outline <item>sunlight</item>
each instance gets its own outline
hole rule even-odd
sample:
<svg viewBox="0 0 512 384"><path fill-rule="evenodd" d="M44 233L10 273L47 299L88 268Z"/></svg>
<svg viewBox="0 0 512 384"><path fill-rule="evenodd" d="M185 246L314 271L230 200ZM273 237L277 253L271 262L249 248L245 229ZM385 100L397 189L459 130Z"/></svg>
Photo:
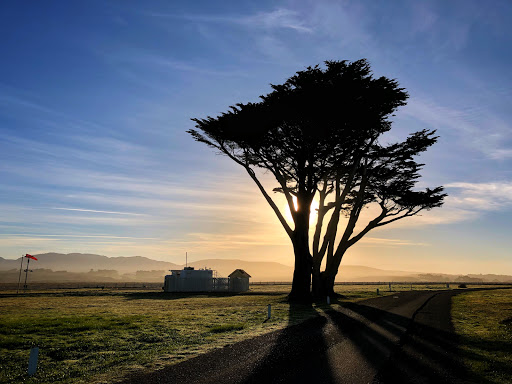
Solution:
<svg viewBox="0 0 512 384"><path fill-rule="evenodd" d="M310 225L314 224L316 221L318 213L317 210L319 207L319 202L314 198L311 205L310 219L309 221ZM291 212L288 205L286 201L285 201L284 205L285 217L288 222L293 223L293 220ZM293 197L293 201L295 209L297 209L298 205L297 204L297 199L294 195Z"/></svg>

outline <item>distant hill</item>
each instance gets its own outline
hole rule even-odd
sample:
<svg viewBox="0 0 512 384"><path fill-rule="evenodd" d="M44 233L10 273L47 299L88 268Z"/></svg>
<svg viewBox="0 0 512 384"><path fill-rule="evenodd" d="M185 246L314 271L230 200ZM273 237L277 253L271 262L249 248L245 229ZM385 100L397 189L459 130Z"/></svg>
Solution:
<svg viewBox="0 0 512 384"><path fill-rule="evenodd" d="M50 269L54 271L81 272L88 272L92 269L97 270L117 270L120 274L129 273L134 273L139 270L166 270L175 269L179 267L178 265L173 263L155 260L140 256L122 257L109 257L100 255L92 254L72 253L68 254L52 253L33 255L39 259L30 263L33 268L37 268ZM11 260L0 258L0 270L6 270L20 267L20 259L15 260Z"/></svg>
<svg viewBox="0 0 512 384"><path fill-rule="evenodd" d="M171 262L159 261L140 256L122 257L109 257L100 255L75 253L67 254L51 253L34 255L39 259L30 263L30 267L34 271L29 278L33 281L128 281L155 282L162 281L165 274L174 269L181 269L186 265L179 265ZM504 275L473 275L428 274L416 272L387 270L364 266L342 265L336 280L340 281L367 282L434 281L512 282L512 276ZM205 259L189 263L194 268L209 268L217 271L219 277L226 277L234 270L238 268L243 269L252 276L251 281L255 282L262 281L291 282L293 275L293 267L274 262L260 262L231 259ZM17 281L20 264L20 259L6 259L0 257L0 281Z"/></svg>

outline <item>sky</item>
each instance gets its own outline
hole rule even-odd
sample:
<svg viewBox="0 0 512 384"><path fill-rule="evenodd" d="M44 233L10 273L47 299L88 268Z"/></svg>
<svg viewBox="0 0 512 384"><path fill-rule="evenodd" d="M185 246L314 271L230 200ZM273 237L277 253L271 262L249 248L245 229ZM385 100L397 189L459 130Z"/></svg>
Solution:
<svg viewBox="0 0 512 384"><path fill-rule="evenodd" d="M15 259L24 253L76 252L118 256L138 255L182 264L188 251L189 261L211 258L230 258L257 261L274 261L293 266L292 244L269 206L243 169L190 137L186 130L195 127L191 119L219 115L235 103L255 101L301 69L330 60L369 59L374 75L394 78L410 93L408 104L398 110L386 140L395 142L420 129L436 129L440 140L418 159L425 164L418 187L443 185L448 195L444 207L374 230L348 252L341 265L364 265L387 269L431 272L512 274L512 48L512 3L508 1L245 1L92 1L82 2L57 1L29 2L4 1L0 5L0 234L0 257ZM268 175L261 175L268 187L274 186ZM284 210L284 201L275 196Z"/></svg>

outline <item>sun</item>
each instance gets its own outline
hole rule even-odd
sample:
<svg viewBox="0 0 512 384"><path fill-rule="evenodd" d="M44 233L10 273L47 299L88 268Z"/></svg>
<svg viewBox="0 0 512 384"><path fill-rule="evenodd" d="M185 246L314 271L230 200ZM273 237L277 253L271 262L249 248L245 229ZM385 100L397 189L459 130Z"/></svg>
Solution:
<svg viewBox="0 0 512 384"><path fill-rule="evenodd" d="M313 199L311 206L309 224L310 222L310 226L316 222L318 213L319 203L316 199ZM285 217L288 222L293 223L293 219L288 205L285 201L284 206ZM297 207L297 199L294 195L293 198L293 202L295 207Z"/></svg>

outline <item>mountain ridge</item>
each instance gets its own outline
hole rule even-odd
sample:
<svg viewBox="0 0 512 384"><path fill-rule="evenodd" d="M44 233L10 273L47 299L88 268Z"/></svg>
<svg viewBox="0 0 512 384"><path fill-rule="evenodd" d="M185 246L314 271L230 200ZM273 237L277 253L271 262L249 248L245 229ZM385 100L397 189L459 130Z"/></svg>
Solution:
<svg viewBox="0 0 512 384"><path fill-rule="evenodd" d="M30 263L31 269L37 272L41 278L45 277L52 280L59 279L75 280L80 278L101 280L110 279L120 282L124 279L130 281L160 281L170 270L181 269L186 265L152 259L142 256L122 256L110 257L102 255L82 253L74 253L64 254L52 252L34 255L38 260ZM372 282L377 281L451 281L512 282L512 276L492 274L471 274L465 275L388 270L365 266L345 265L340 268L336 281ZM292 281L293 267L275 262L253 261L248 261L237 259L215 259L211 258L191 262L187 265L196 268L209 268L217 271L219 277L227 277L233 270L238 268L246 270L252 277L251 281ZM7 259L0 256L0 271L6 272L19 271L20 265L20 259Z"/></svg>

